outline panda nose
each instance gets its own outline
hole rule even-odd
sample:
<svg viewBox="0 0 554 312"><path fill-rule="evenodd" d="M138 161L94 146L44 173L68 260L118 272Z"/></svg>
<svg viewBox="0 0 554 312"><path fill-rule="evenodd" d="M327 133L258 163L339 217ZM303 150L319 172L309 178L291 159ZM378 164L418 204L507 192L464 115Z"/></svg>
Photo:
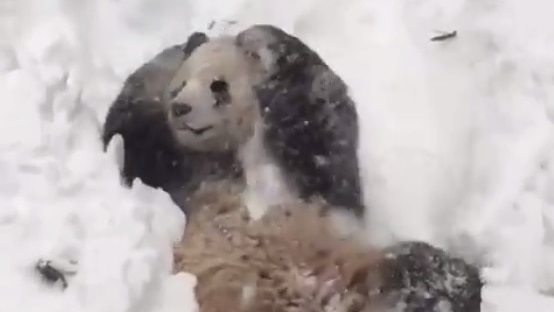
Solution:
<svg viewBox="0 0 554 312"><path fill-rule="evenodd" d="M192 107L190 105L183 103L175 102L177 103L173 103L171 107L172 114L177 117L183 116L188 114L192 111Z"/></svg>

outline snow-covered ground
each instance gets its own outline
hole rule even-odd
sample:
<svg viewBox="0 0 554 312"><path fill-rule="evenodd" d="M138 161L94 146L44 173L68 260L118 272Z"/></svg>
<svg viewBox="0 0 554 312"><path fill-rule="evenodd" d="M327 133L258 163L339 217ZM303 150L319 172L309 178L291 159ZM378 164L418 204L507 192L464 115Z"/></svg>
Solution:
<svg viewBox="0 0 554 312"><path fill-rule="evenodd" d="M183 42L192 30L206 30L212 20L219 21L210 32L234 32L253 23L272 23L304 39L348 82L358 103L362 121L362 158L367 199L370 208L371 238L382 245L397 239L423 239L453 249L482 265L485 281L483 312L554 311L554 268L554 20L554 3L547 0L263 0L6 0L0 1L0 177L0 311L189 312L195 309L192 291L194 276L170 274L171 246L183 229L184 217L164 193L139 184L130 191L118 185L118 142L104 155L97 137L107 109L128 74L167 45ZM78 271L65 292L40 282L32 266L41 257L78 260ZM428 41L438 31L459 31L456 39L443 42Z"/></svg>

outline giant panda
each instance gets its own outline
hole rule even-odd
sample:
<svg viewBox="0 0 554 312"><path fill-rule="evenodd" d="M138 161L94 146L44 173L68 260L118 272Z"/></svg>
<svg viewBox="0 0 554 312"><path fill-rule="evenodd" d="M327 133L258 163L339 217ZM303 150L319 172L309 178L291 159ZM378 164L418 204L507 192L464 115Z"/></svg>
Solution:
<svg viewBox="0 0 554 312"><path fill-rule="evenodd" d="M254 25L234 36L225 36L213 38L204 37L204 43L195 46L190 55L180 66L164 93L163 102L166 107L168 123L174 138L179 145L200 152L234 152L248 184L254 187L259 181L264 189L250 192L251 202L256 205L277 204L279 200L288 200L287 194L306 199L321 197L335 207L342 207L360 217L364 211L362 200L357 152L358 142L358 118L355 105L349 96L347 86L317 54L297 38L271 25ZM267 196L261 199L257 194L265 192ZM273 177L268 181L266 173Z"/></svg>
<svg viewBox="0 0 554 312"><path fill-rule="evenodd" d="M223 174L236 171L238 176L255 177L257 162L274 162L290 186L303 198L320 196L333 206L347 207L356 214L363 213L356 152L358 136L356 110L344 83L315 53L296 38L273 26L255 25L234 36L210 38L200 32L191 36L186 44L174 47L131 75L109 113L105 127L105 142L115 134L122 134L125 141L125 166L122 175L127 179L140 178L152 185L164 185L178 202L184 196L176 190L196 189L200 180L204 181L215 166ZM259 311L258 307L281 311L299 311L298 298L319 305L308 307L367 311L363 304L369 295L381 297L385 306L403 304L406 312L451 310L458 312L479 311L481 286L477 269L427 244L408 242L369 254L365 247L336 233L322 213L314 211L328 207L315 201L313 211L306 203L294 203L273 210L251 223L238 194L241 189L237 191L216 190L204 196L195 192L188 203L186 235L176 248L175 270L198 274L197 293L201 300L201 312L218 311L222 308L233 311ZM270 292L252 292L251 285ZM332 252L327 258L320 248ZM279 282L284 288L270 287ZM250 306L243 305L245 299Z"/></svg>

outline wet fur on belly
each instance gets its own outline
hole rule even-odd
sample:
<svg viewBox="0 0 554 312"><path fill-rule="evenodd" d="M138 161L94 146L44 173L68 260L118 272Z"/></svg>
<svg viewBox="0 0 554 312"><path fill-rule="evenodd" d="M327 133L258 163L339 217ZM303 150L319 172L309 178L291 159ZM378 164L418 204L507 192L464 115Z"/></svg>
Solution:
<svg viewBox="0 0 554 312"><path fill-rule="evenodd" d="M381 311L400 307L402 312L437 312L446 310L454 312L480 312L482 284L478 269L464 261L426 243L413 241L401 242L383 249L373 249L360 244L352 237L340 236L326 211L330 211L322 201L304 202L298 201L272 208L258 220L251 220L242 198L243 187L226 182L205 185L188 201L191 209L187 215L187 224L182 241L175 246L174 270L193 273L198 279L196 294L201 312L312 312L330 311L334 312Z"/></svg>
<svg viewBox="0 0 554 312"><path fill-rule="evenodd" d="M324 205L320 203L305 204L299 201L286 206L274 207L260 219L251 222L240 195L242 189L236 185L220 184L210 189L199 190L199 194L189 201L190 207L197 207L187 215L187 224L183 240L175 249L175 270L193 273L199 278L196 293L201 312L228 311L321 311L325 307L333 307L339 311L362 311L367 306L368 278L372 265L378 265L379 253L370 251L336 235L327 217L322 211Z"/></svg>

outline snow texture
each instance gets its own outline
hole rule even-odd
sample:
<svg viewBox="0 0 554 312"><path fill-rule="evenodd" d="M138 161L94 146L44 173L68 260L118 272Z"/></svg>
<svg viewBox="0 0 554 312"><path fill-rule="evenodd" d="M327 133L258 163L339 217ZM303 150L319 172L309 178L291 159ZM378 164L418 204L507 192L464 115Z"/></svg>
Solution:
<svg viewBox="0 0 554 312"><path fill-rule="evenodd" d="M238 31L254 23L272 23L298 36L316 50L350 85L361 115L361 158L369 213L370 239L382 245L401 239L421 239L462 254L482 266L485 285L483 312L553 311L554 305L554 237L554 53L554 2L543 0L349 0L80 0L5 0L0 3L0 93L2 97L0 144L0 247L4 253L0 260L0 311L97 311L110 312L195 311L192 289L196 279L188 274L171 275L171 246L183 230L184 216L164 193L137 183L131 191L120 186L117 171L122 143L114 142L107 154L102 153L99 130L109 106L128 74L168 45L184 42L192 30L206 30L212 21L217 21L209 33ZM40 258L77 261L76 274L69 278L67 291L41 281L33 268ZM457 30L457 37L447 41L429 41L439 31Z"/></svg>

